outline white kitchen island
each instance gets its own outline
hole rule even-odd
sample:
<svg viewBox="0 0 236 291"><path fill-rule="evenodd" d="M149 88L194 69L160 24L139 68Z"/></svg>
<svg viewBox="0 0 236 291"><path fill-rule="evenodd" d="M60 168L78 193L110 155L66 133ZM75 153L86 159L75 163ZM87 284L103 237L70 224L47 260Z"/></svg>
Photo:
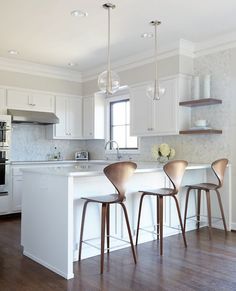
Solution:
<svg viewBox="0 0 236 291"><path fill-rule="evenodd" d="M64 166L27 169L23 170L23 186L21 240L24 255L25 255L46 267L67 279L73 278L73 262L78 260L78 248L83 201L80 197L109 194L114 193L114 189L103 173L106 162L100 164L88 162L84 162L78 165L68 167ZM156 163L141 163L127 185L126 203L132 232L135 237L138 208L140 195L139 190L170 186L168 178L164 174L162 166ZM100 212L99 205L95 203L89 203L85 223L84 240L89 240L87 245L83 244L82 259L100 254L98 249L92 247L88 244L92 243L99 247L100 225ZM209 164L193 164L188 166L182 184L197 183L209 180L216 181L212 174ZM119 205L111 205L111 235L126 239L127 233L121 210ZM221 191L228 229L231 229L231 166L227 167L224 186ZM141 222L141 227L152 230L155 222L155 207L156 203L153 197L146 197L144 201ZM178 227L177 213L172 200L168 198L165 203L164 221L167 226ZM188 216L195 215L196 203L195 194L190 196ZM153 235L141 230L139 244L156 238ZM221 216L214 195L212 195L212 208L213 216ZM183 187L178 196L182 214L185 201L185 190ZM115 250L130 245L120 245L120 241L111 240L111 245ZM178 233L178 229L170 231L166 230L165 236ZM195 228L195 221L187 224L189 230ZM204 202L202 203L201 214L206 214ZM214 224L213 219L213 226L222 228L220 221ZM185 247L180 240L180 248Z"/></svg>

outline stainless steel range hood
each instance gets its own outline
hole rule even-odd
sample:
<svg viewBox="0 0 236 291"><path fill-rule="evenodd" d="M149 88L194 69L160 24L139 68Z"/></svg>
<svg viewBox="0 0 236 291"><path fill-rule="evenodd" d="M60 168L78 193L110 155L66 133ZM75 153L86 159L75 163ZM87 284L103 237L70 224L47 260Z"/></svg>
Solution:
<svg viewBox="0 0 236 291"><path fill-rule="evenodd" d="M54 113L50 112L29 111L25 110L20 110L8 109L7 112L7 114L12 116L12 122L15 123L24 123L43 124L43 125L54 124L59 123L59 119Z"/></svg>

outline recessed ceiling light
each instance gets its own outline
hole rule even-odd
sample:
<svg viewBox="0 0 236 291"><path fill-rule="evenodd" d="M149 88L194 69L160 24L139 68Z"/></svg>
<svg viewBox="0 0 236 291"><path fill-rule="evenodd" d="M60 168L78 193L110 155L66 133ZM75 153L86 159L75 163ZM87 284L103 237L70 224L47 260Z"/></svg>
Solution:
<svg viewBox="0 0 236 291"><path fill-rule="evenodd" d="M76 63L70 62L68 64L69 67L73 67L77 65Z"/></svg>
<svg viewBox="0 0 236 291"><path fill-rule="evenodd" d="M78 17L84 17L88 16L88 13L80 10L75 10L71 11L71 16Z"/></svg>
<svg viewBox="0 0 236 291"><path fill-rule="evenodd" d="M8 53L12 55L18 55L20 53L18 51L14 50L8 50Z"/></svg>
<svg viewBox="0 0 236 291"><path fill-rule="evenodd" d="M152 38L153 37L153 33L148 33L146 32L141 34L141 38Z"/></svg>

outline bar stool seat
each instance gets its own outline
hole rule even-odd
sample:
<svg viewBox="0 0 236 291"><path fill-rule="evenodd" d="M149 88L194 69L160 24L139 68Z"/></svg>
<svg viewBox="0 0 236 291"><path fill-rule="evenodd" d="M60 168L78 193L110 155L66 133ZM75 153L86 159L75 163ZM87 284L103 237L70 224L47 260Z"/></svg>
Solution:
<svg viewBox="0 0 236 291"><path fill-rule="evenodd" d="M200 183L198 184L190 185L186 185L186 187L197 190L216 190L218 187L218 185L211 183Z"/></svg>
<svg viewBox="0 0 236 291"><path fill-rule="evenodd" d="M83 235L85 220L86 212L88 203L98 203L102 204L101 223L101 250L100 269L100 273L103 274L104 262L105 240L105 226L106 228L107 251L109 254L110 246L110 204L114 204L116 203L120 205L123 211L125 218L126 223L134 261L136 265L136 255L132 238L132 236L126 207L124 203L125 199L125 184L133 174L138 165L132 162L118 162L109 165L105 167L103 171L105 175L113 185L116 189L117 193L107 195L86 197L81 198L85 201L83 208L81 224L80 240L79 249L79 262L81 259L82 248L83 240Z"/></svg>
<svg viewBox="0 0 236 291"><path fill-rule="evenodd" d="M187 248L187 244L184 231L179 205L176 195L178 194L182 179L186 168L188 164L187 161L181 160L176 160L167 163L163 168L164 172L168 177L172 185L172 188L161 188L154 190L144 190L138 192L142 192L141 198L140 198L138 218L136 238L136 246L138 243L138 241L140 226L141 213L143 200L144 197L149 195L156 196L157 200L157 233L155 233L160 240L160 255L164 254L163 253L163 198L168 196L172 197L175 201L177 211L181 228L184 244Z"/></svg>
<svg viewBox="0 0 236 291"><path fill-rule="evenodd" d="M109 195L98 196L84 197L80 198L91 202L103 203L107 203L111 204L114 203L118 203L120 202L119 195L120 194L107 194Z"/></svg>
<svg viewBox="0 0 236 291"><path fill-rule="evenodd" d="M168 196L176 194L178 194L174 192L172 188L157 188L159 189L154 189L142 191L138 191L141 192L142 192L146 194L147 195L155 195L164 196Z"/></svg>
<svg viewBox="0 0 236 291"><path fill-rule="evenodd" d="M210 183L202 183L191 185L186 185L187 189L185 206L184 223L184 232L186 229L186 220L188 219L187 215L189 195L191 190L197 190L197 209L196 213L197 223L197 229L201 228L200 227L200 220L201 196L201 192L204 191L206 195L208 224L209 234L209 236L210 240L212 236L211 227L212 227L211 208L211 201L210 197L211 195L211 191L217 195L220 210L221 214L221 219L222 219L225 232L226 235L227 233L227 229L225 217L223 207L219 190L223 185L225 170L227 166L228 162L228 159L222 158L224 159L219 159L213 162L211 165L212 170L216 177L218 181L218 184Z"/></svg>

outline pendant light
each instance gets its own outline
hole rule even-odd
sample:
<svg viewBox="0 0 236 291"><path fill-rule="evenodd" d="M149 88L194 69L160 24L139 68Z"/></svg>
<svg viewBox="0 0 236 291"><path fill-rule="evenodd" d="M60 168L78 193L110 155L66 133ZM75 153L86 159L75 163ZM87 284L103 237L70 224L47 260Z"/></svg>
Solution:
<svg viewBox="0 0 236 291"><path fill-rule="evenodd" d="M111 71L110 52L110 13L111 9L115 9L115 5L111 3L107 3L103 5L103 8L107 10L108 12L108 41L107 60L107 70L101 73L98 77L98 86L102 92L106 93L107 95L111 95L117 91L119 89L120 85L120 79L118 75L113 71Z"/></svg>
<svg viewBox="0 0 236 291"><path fill-rule="evenodd" d="M158 68L157 49L157 45L158 47L157 40L157 26L161 24L161 21L154 20L156 21L150 21L150 25L154 26L155 46L155 52L154 56L155 66L155 75L154 84L150 86L147 87L146 93L148 97L154 100L160 100L160 97L164 95L165 93L165 88L161 87L160 88L158 77Z"/></svg>

